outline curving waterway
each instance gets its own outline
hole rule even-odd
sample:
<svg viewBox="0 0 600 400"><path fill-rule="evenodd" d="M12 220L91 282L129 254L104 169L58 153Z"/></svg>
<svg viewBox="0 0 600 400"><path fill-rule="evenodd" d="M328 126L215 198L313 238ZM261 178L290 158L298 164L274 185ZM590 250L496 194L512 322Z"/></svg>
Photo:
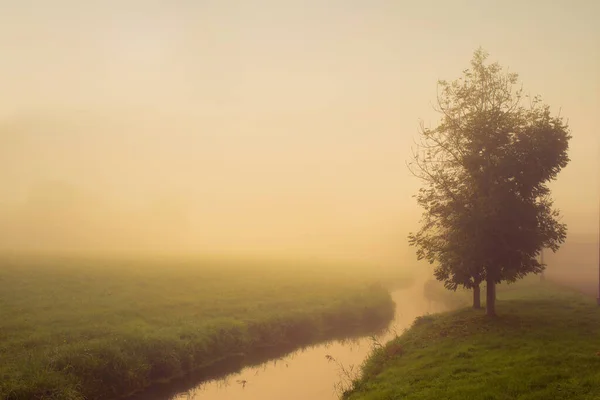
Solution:
<svg viewBox="0 0 600 400"><path fill-rule="evenodd" d="M423 284L417 283L410 288L391 292L396 305L396 314L388 329L375 335L334 341L308 347L289 353L285 356L271 359L256 366L242 368L239 372L219 377L219 370L211 371L214 378L195 385L190 381L160 389L156 388L144 394L144 399L161 400L278 400L283 399L294 400L298 399L327 400L339 399L341 389L349 383L349 379L358 373L361 365L377 343L383 344L409 327L416 317L430 313L442 312L447 310L444 305L427 300L423 295Z"/></svg>

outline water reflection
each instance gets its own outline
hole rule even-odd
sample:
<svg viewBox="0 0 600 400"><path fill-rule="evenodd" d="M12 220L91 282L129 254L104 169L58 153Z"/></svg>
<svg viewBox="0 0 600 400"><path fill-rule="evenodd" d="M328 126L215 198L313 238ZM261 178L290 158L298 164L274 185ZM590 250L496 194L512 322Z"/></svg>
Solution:
<svg viewBox="0 0 600 400"><path fill-rule="evenodd" d="M330 400L339 398L339 391L350 382L350 379L358 374L362 363L375 346L382 344L401 333L411 325L415 318L423 314L441 312L447 310L443 305L426 300L422 293L422 285L416 284L413 288L394 292L392 295L397 305L395 317L389 328L375 335L371 336L338 340L318 345L306 347L279 357L275 356L270 360L259 365L242 368L238 373L230 374L223 378L209 380L175 396L166 394L161 395L155 391L153 398L177 400L239 400L299 399ZM210 369L213 378L219 375L218 367ZM192 381L188 385L180 383L179 387L192 387Z"/></svg>

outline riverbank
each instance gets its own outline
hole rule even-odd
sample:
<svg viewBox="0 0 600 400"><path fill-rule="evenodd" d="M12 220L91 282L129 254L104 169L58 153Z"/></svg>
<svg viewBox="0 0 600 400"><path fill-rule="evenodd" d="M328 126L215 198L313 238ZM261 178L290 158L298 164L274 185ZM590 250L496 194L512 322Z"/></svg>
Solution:
<svg viewBox="0 0 600 400"><path fill-rule="evenodd" d="M508 285L498 292L498 319L485 318L482 310L474 310L468 307L452 312L418 318L407 332L373 353L364 366L362 378L354 382L353 388L344 395L346 400L399 398L411 399L600 399L600 348L597 340L600 334L600 311L593 297L547 282L541 283L530 280L523 284Z"/></svg>
<svg viewBox="0 0 600 400"><path fill-rule="evenodd" d="M2 357L0 368L0 399L91 399L114 398L131 394L158 382L163 382L226 359L280 346L293 346L334 337L341 332L370 327L374 329L385 326L394 316L394 304L389 293L382 285L364 284L366 276L373 276L372 270L312 267L239 265L212 262L204 264L193 261L155 261L75 259L31 259L4 257L1 262L0 288L3 318L0 322L0 353ZM403 279L395 276L398 286ZM412 282L405 277L406 286Z"/></svg>

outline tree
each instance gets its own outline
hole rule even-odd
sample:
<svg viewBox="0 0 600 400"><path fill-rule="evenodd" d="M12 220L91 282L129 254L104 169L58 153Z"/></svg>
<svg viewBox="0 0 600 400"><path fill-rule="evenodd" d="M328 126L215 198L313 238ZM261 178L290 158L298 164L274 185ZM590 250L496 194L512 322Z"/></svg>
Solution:
<svg viewBox="0 0 600 400"><path fill-rule="evenodd" d="M495 315L495 285L503 281L513 282L531 273L540 274L546 266L537 260L541 249L548 248L555 252L566 237L566 225L560 222L560 213L554 209L548 185L568 163L569 128L560 115L552 117L549 106L542 104L540 98L527 96L518 85L518 75L504 70L498 63L486 64L488 54L480 48L474 52L470 69L463 70L463 76L453 82L439 81L436 111L441 114L441 123L433 129L421 126L419 143L408 166L412 173L423 181L424 185L416 195L417 203L424 209L420 231L409 234L409 244L417 248L417 257L436 264L434 275L451 291L460 286L474 289L474 307L478 306L479 283L486 281L486 313L491 316Z"/></svg>

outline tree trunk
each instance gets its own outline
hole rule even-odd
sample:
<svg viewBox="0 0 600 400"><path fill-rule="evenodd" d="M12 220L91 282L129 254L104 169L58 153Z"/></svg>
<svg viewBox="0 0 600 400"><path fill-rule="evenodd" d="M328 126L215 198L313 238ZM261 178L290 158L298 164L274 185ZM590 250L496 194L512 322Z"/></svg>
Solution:
<svg viewBox="0 0 600 400"><path fill-rule="evenodd" d="M541 250L540 258L540 262L543 266L544 262L544 251L543 247ZM542 281L542 283L545 279L544 270L542 270L540 277L540 281Z"/></svg>
<svg viewBox="0 0 600 400"><path fill-rule="evenodd" d="M481 308L480 291L480 286L481 285L477 284L473 287L473 308L475 309L479 309Z"/></svg>
<svg viewBox="0 0 600 400"><path fill-rule="evenodd" d="M495 305L496 301L496 285L493 280L487 279L486 296L486 315L491 316L496 316L496 309Z"/></svg>

